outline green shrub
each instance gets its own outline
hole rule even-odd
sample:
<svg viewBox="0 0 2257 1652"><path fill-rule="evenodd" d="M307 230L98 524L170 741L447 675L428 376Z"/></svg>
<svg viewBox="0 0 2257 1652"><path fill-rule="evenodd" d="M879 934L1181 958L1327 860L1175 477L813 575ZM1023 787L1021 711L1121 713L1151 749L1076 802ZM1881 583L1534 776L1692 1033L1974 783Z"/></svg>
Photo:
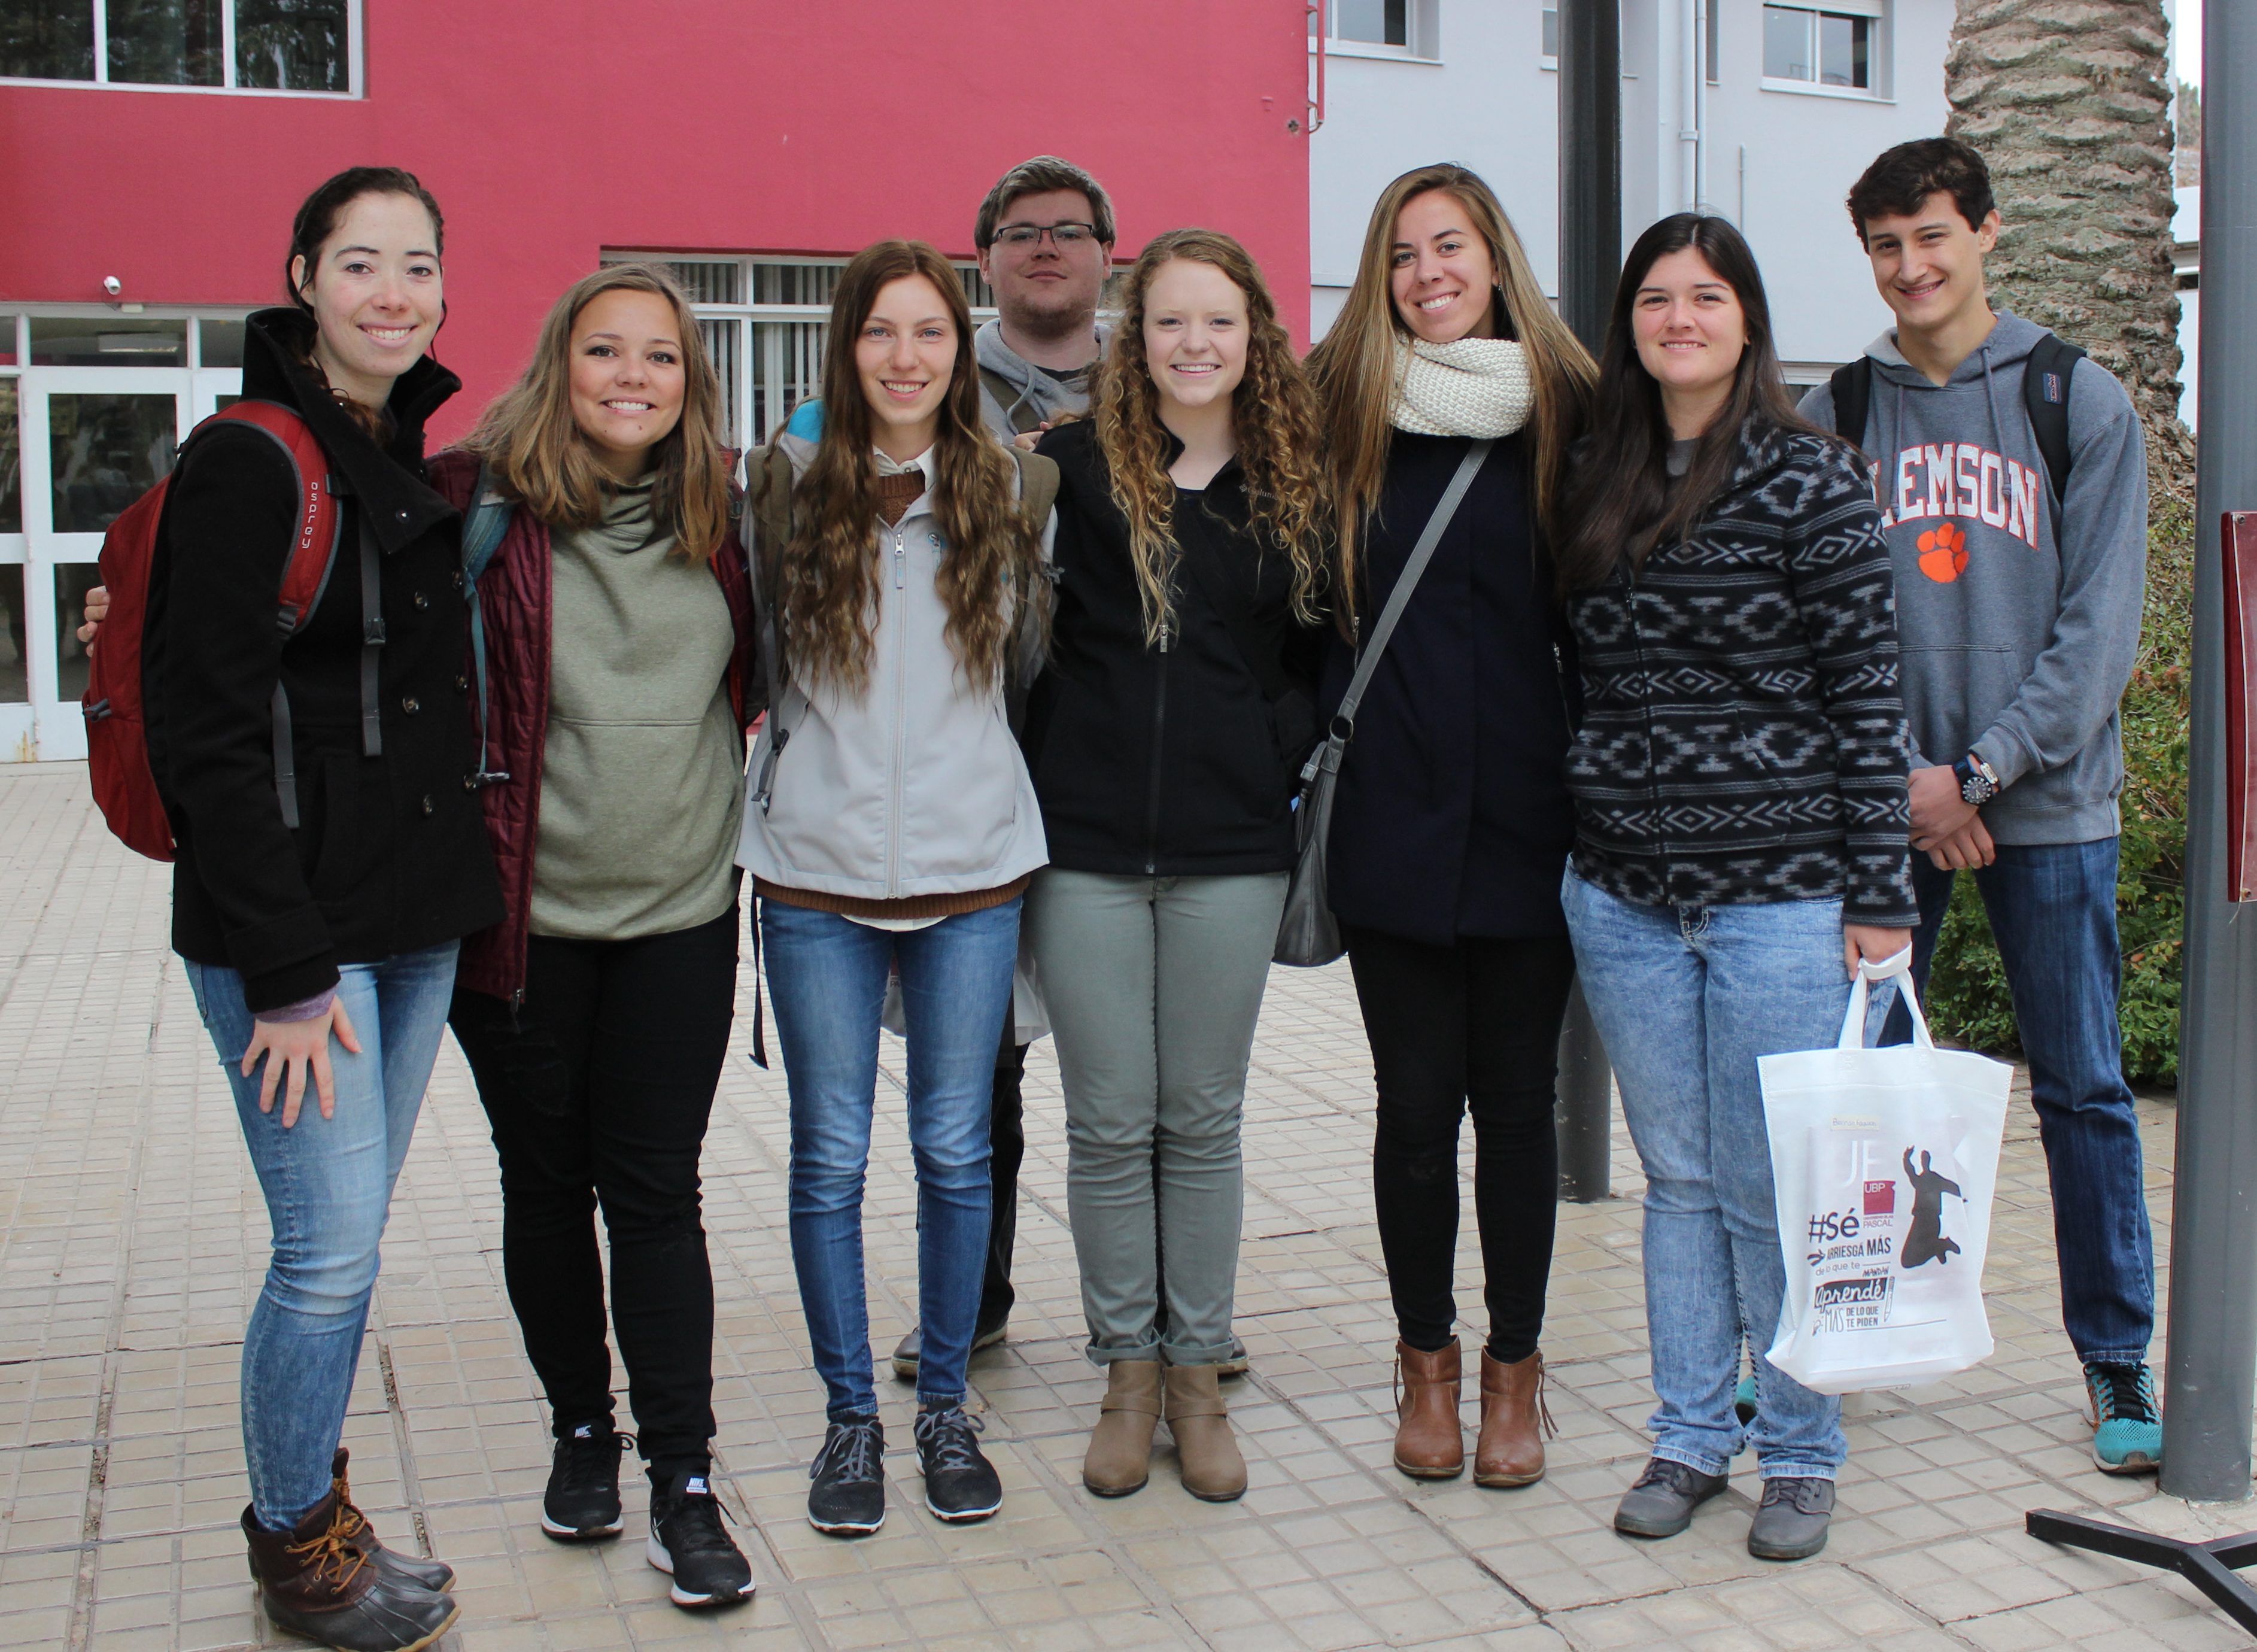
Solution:
<svg viewBox="0 0 2257 1652"><path fill-rule="evenodd" d="M2126 768L2118 906L2125 976L2120 1013L2125 1072L2135 1082L2170 1083L2176 1077L2190 701L2193 556L2191 513L2184 505L2159 503L2150 525L2148 576L2140 656L2122 705L2121 721ZM1935 1033L1978 1049L2016 1052L2015 1022L2004 972L1972 877L1961 877L1940 940L1926 1005Z"/></svg>

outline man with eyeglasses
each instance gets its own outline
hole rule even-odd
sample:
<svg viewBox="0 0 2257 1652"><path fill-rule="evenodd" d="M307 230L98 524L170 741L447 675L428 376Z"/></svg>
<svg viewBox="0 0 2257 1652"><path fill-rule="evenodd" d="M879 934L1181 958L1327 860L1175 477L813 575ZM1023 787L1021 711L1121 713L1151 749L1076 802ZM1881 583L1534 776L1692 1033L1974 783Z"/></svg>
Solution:
<svg viewBox="0 0 2257 1652"><path fill-rule="evenodd" d="M1097 319L1097 309L1111 266L1115 234L1112 204L1100 185L1083 169L1047 154L1026 160L1007 173L983 200L975 222L974 242L981 273L993 289L1000 316L982 325L975 339L987 422L1002 441L1040 429L1062 413L1086 411L1089 373L1103 348L1109 330Z"/></svg>

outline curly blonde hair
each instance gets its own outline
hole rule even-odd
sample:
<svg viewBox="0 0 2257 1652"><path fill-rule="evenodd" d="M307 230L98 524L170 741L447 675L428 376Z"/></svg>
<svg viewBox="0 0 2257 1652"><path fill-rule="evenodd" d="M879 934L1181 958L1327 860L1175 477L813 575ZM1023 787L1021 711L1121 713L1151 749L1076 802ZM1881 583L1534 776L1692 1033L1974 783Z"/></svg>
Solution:
<svg viewBox="0 0 2257 1652"><path fill-rule="evenodd" d="M1160 394L1150 370L1143 333L1148 292L1159 270L1173 260L1211 265L1239 288L1246 301L1249 332L1244 375L1233 394L1236 456L1244 476L1257 544L1283 550L1291 559L1292 613L1305 622L1312 620L1327 577L1331 514L1321 450L1320 406L1257 266L1237 240L1221 232L1187 227L1161 235L1148 245L1123 280L1123 309L1093 379L1091 403L1114 502L1128 520L1131 556L1143 598L1148 643L1172 621L1171 576L1179 548L1173 533L1174 485L1166 471L1167 430L1160 418Z"/></svg>
<svg viewBox="0 0 2257 1652"><path fill-rule="evenodd" d="M941 294L954 331L954 358L934 449L933 503L946 547L935 580L947 613L945 634L969 684L977 688L999 680L1013 642L1043 623L1041 526L1030 521L1018 500L1015 460L987 432L981 417L973 330L961 280L939 252L923 242L888 240L867 247L845 266L834 294L822 379L824 427L815 456L793 491L793 536L781 555L777 586L791 668L810 681L824 680L859 693L867 687L880 585L873 420L856 362L856 341L882 289L893 280L922 276Z"/></svg>

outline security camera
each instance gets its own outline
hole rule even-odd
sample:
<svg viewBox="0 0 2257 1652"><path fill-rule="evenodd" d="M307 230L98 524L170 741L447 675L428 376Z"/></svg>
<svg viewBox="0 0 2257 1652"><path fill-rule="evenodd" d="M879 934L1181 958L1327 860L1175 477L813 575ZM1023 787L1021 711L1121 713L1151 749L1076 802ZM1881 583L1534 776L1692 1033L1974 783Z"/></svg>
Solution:
<svg viewBox="0 0 2257 1652"><path fill-rule="evenodd" d="M113 275L104 277L102 284L106 294L113 298L118 296L122 292L123 284L119 278Z"/></svg>

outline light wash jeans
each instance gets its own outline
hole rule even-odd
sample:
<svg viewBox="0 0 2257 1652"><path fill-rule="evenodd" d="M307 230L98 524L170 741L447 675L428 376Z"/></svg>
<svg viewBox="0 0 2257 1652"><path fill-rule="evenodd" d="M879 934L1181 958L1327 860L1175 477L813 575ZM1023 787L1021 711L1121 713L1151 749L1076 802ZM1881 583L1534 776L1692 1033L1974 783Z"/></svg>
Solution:
<svg viewBox="0 0 2257 1652"><path fill-rule="evenodd" d="M283 1128L281 1096L265 1114L258 1106L263 1065L246 1079L238 1069L254 1029L237 972L187 961L187 980L234 1094L240 1124L267 1204L273 1239L269 1267L244 1337L240 1404L254 1517L268 1530L290 1530L330 1492L330 1470L356 1373L392 1191L403 1165L447 1019L458 947L453 941L372 963L342 965L337 992L363 1049L356 1056L331 1039L335 1102L332 1117L323 1119L310 1081L295 1124Z"/></svg>
<svg viewBox="0 0 2257 1652"><path fill-rule="evenodd" d="M1242 1114L1251 1046L1287 886L1287 873L1173 877L1114 876L1044 869L1028 895L1028 927L1058 1049L1066 1113L1069 1204L1093 1363L1165 1358L1173 1365L1210 1365L1228 1360L1242 1215Z"/></svg>
<svg viewBox="0 0 2257 1652"><path fill-rule="evenodd" d="M1850 992L1843 961L1843 903L1838 899L1713 906L1647 905L1624 901L1583 881L1570 867L1561 893L1583 989L1619 1084L1625 1119L1646 1177L1643 1248L1652 1378L1660 1404L1649 1421L1656 1457L1722 1475L1744 1444L1755 1448L1761 1477L1834 1478L1847 1453L1838 1400L1807 1390L1762 1357L1774 1338L1784 1292L1784 1270L1757 1058L1766 1054L1835 1046ZM1753 1353L1758 1414L1744 1432L1733 1406L1743 1340ZM1868 1029L1876 1032L1893 995L1876 995Z"/></svg>
<svg viewBox="0 0 2257 1652"><path fill-rule="evenodd" d="M759 918L791 1109L789 1220L794 1263L817 1370L825 1386L830 1422L876 1415L860 1216L877 1083L880 1025L889 973L898 969L907 1023L908 1122L918 1184L919 1403L931 1408L959 1404L985 1272L990 1213L989 1135L995 1057L1010 1004L1022 898L909 932L885 932L837 915L762 897Z"/></svg>

